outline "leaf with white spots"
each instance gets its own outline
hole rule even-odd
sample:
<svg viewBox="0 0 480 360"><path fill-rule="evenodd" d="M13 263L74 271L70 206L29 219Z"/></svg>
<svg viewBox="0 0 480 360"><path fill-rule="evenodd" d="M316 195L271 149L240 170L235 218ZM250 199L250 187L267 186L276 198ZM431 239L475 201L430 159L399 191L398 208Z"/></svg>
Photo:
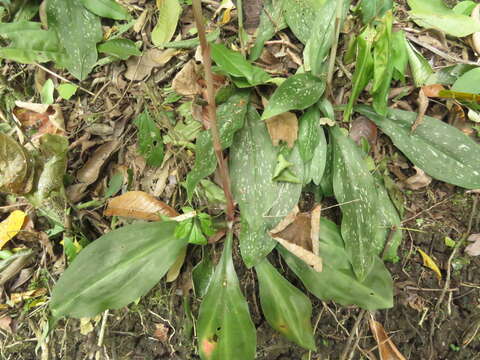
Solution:
<svg viewBox="0 0 480 360"><path fill-rule="evenodd" d="M412 112L390 109L386 117L382 117L366 106L358 106L355 110L369 118L377 124L385 134L389 136L395 145L410 161L429 175L436 179L468 189L480 189L480 145L456 128L429 116L425 116L422 122L412 134L411 129L418 114Z"/></svg>
<svg viewBox="0 0 480 360"><path fill-rule="evenodd" d="M271 229L294 208L299 199L301 191L301 184L272 181L277 158L277 151L272 144L265 123L260 118L254 107L250 105L244 128L235 135L230 154L230 173L233 196L240 206L242 225L240 239L240 248L245 264L249 267L254 265L268 254L277 243L265 233ZM294 146L288 161L294 164L290 169L299 179L303 179L303 168L298 149Z"/></svg>
<svg viewBox="0 0 480 360"><path fill-rule="evenodd" d="M304 73L302 74L297 74L289 77L278 87L271 97L262 115L262 120L267 119L279 114L292 110L302 110L307 108L317 102L325 90L325 82L319 78L308 73Z"/></svg>
<svg viewBox="0 0 480 360"><path fill-rule="evenodd" d="M49 0L47 3L47 14L49 27L55 31L66 53L67 57L65 64L70 73L78 79L81 80L85 79L94 66L98 58L96 44L102 40L102 31L100 18L89 11L82 5L82 1L78 0Z"/></svg>
<svg viewBox="0 0 480 360"><path fill-rule="evenodd" d="M345 243L345 248L357 277L361 282L365 279L372 268L376 251L373 240L380 226L377 209L377 192L373 177L368 170L367 166L360 148L337 127L332 127L331 131L334 152L333 161L333 187L335 196L340 206L342 213L341 233Z"/></svg>
<svg viewBox="0 0 480 360"><path fill-rule="evenodd" d="M243 127L249 101L250 91L239 91L234 94L224 103L217 108L217 120L219 129L221 144L223 149L229 148L232 143L234 133ZM215 171L217 164L212 142L210 130L207 130L200 133L197 138L195 152L195 163L193 168L187 176L186 183L186 187L189 200L192 199L194 189L200 180L210 175Z"/></svg>
<svg viewBox="0 0 480 360"><path fill-rule="evenodd" d="M389 308L393 306L393 284L391 276L381 260L374 255L372 270L363 281L359 281L355 275L352 265L348 258L346 250L338 226L329 220L322 217L320 221L319 244L319 251L323 260L323 272L314 271L311 267L281 246L276 247L289 267L299 278L307 289L314 295L324 301L332 300L344 306L357 305L364 309L371 310Z"/></svg>
<svg viewBox="0 0 480 360"><path fill-rule="evenodd" d="M285 0L284 7L285 11L284 16L289 27L296 37L304 44L305 44L311 36L313 26L318 20L318 12L322 7L326 0Z"/></svg>

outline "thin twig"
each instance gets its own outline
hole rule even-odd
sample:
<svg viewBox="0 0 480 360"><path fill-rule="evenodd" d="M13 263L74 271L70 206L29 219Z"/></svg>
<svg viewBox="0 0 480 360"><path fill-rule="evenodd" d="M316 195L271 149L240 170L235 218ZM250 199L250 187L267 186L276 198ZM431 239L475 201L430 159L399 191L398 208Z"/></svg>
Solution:
<svg viewBox="0 0 480 360"><path fill-rule="evenodd" d="M356 319L353 327L350 333L345 346L342 354L340 358L341 360L345 360L348 358L351 351L351 345L354 338L357 333L359 327L364 316L366 312L366 310L362 309L359 313Z"/></svg>
<svg viewBox="0 0 480 360"><path fill-rule="evenodd" d="M472 208L467 229L464 235L458 242L455 246L450 255L447 262L447 272L444 286L435 306L434 311L436 315L450 287L451 277L451 268L452 262L458 250L463 244L466 240L470 234L472 228L474 216L476 212L478 201L478 197L474 195ZM433 340L435 329L436 321L436 317L434 316L431 323L429 338L430 338L430 354L429 358L433 359L434 352L433 345Z"/></svg>
<svg viewBox="0 0 480 360"><path fill-rule="evenodd" d="M220 176L227 203L226 214L230 225L233 225L234 215L234 203L232 194L230 188L230 179L226 162L223 156L219 133L217 124L216 113L215 93L213 83L213 76L211 66L212 66L211 62L210 47L207 41L203 20L201 4L201 0L193 0L192 5L200 43L204 68L206 85L207 85L208 107L209 120L211 125L210 129L212 137L213 146L219 167Z"/></svg>

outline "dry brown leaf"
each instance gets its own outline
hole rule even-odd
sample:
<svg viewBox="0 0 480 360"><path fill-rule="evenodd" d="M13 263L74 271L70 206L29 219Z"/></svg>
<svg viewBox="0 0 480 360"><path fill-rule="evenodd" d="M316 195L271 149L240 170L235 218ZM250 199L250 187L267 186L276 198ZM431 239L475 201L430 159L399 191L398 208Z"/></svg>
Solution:
<svg viewBox="0 0 480 360"><path fill-rule="evenodd" d="M278 146L281 140L282 141L286 142L289 148L293 147L298 135L298 120L295 114L290 112L287 112L282 114L275 116L266 120L266 124L271 138L274 146Z"/></svg>
<svg viewBox="0 0 480 360"><path fill-rule="evenodd" d="M31 137L33 139L37 138L46 133L51 134L65 135L65 127L63 114L59 104L49 105L16 101L16 106L13 111L14 116L22 126L28 130L33 129L38 131Z"/></svg>
<svg viewBox="0 0 480 360"><path fill-rule="evenodd" d="M471 256L480 256L480 234L473 234L469 236L467 240L471 242L473 243L469 245L465 248L465 253L466 253Z"/></svg>
<svg viewBox="0 0 480 360"><path fill-rule="evenodd" d="M184 66L175 76L172 82L172 87L174 91L181 95L190 96L201 94L202 88L198 82L200 78L199 72L200 66L194 61L196 60L191 59Z"/></svg>
<svg viewBox="0 0 480 360"><path fill-rule="evenodd" d="M426 174L423 170L415 166L414 167L416 174L406 179L405 182L408 188L413 190L417 190L426 187L431 183L432 179L431 177Z"/></svg>
<svg viewBox="0 0 480 360"><path fill-rule="evenodd" d="M445 90L444 86L440 84L434 84L430 85L427 85L422 87L423 92L425 96L430 97L439 97L439 95L440 91Z"/></svg>
<svg viewBox="0 0 480 360"><path fill-rule="evenodd" d="M318 206L310 213L300 213L297 205L273 230L269 232L270 236L276 240L289 251L301 259L316 271L322 272L322 260L318 255L318 241L319 225L320 207Z"/></svg>
<svg viewBox="0 0 480 360"><path fill-rule="evenodd" d="M40 297L41 297L47 294L47 289L45 288L38 288L38 289L17 293L12 293L10 297L10 301L9 303L10 305L14 305L29 299Z"/></svg>
<svg viewBox="0 0 480 360"><path fill-rule="evenodd" d="M419 106L418 109L418 113L415 121L411 128L411 129L412 134L415 130L422 122L429 104L429 100L424 91L422 87L419 92L419 95L417 101Z"/></svg>
<svg viewBox="0 0 480 360"><path fill-rule="evenodd" d="M363 116L359 116L353 120L350 128L349 137L358 144L360 144L361 139L365 138L371 146L376 143L377 133L377 126L370 120Z"/></svg>
<svg viewBox="0 0 480 360"><path fill-rule="evenodd" d="M91 184L97 180L101 169L105 163L114 152L118 149L119 141L115 140L103 144L96 149L93 153L89 159L84 165L77 173L77 179L81 182L88 185Z"/></svg>
<svg viewBox="0 0 480 360"><path fill-rule="evenodd" d="M5 315L0 318L0 329L11 333L12 331L11 325L12 321L12 319L10 316L6 315Z"/></svg>
<svg viewBox="0 0 480 360"><path fill-rule="evenodd" d="M143 55L139 56L133 56L128 59L126 63L127 65L127 69L124 75L128 80L139 81L144 79L149 76L154 68L163 66L169 62L175 55L180 52L176 49L171 49L161 50L153 48L143 53Z"/></svg>
<svg viewBox="0 0 480 360"><path fill-rule="evenodd" d="M163 324L159 323L158 323L154 325L156 326L156 328L153 335L156 339L164 343L166 343L168 339L168 331L169 331L168 327Z"/></svg>
<svg viewBox="0 0 480 360"><path fill-rule="evenodd" d="M177 211L171 207L148 193L141 191L131 191L116 197L112 198L108 201L107 207L103 214L106 216L120 216L144 220L149 220L156 221L160 220L160 215L171 217L175 217L179 215Z"/></svg>
<svg viewBox="0 0 480 360"><path fill-rule="evenodd" d="M380 358L382 360L407 360L399 351L391 339L387 334L381 323L377 322L372 317L369 321L370 327L378 346Z"/></svg>
<svg viewBox="0 0 480 360"><path fill-rule="evenodd" d="M480 55L480 32L476 32L472 34L472 38L473 48L477 54L478 55ZM478 4L473 10L471 16L476 22L480 23L480 4Z"/></svg>

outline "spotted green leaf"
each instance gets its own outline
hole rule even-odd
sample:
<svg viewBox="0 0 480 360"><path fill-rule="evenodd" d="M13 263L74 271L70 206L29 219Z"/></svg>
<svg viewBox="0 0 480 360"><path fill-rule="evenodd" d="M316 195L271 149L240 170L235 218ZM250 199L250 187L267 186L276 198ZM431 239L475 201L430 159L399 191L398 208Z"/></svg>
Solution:
<svg viewBox="0 0 480 360"><path fill-rule="evenodd" d="M390 109L386 117L378 115L370 107L359 106L357 111L366 116L376 123L385 134L389 136L395 145L410 161L423 170L429 175L439 180L468 189L480 189L480 164L479 159L480 145L456 128L429 116L425 116L422 122L412 134L411 128L417 117L417 113Z"/></svg>
<svg viewBox="0 0 480 360"><path fill-rule="evenodd" d="M164 156L164 146L160 130L155 122L151 117L147 109L135 119L134 123L138 129L138 142L139 152L145 157L146 161L149 166L159 166L162 164Z"/></svg>
<svg viewBox="0 0 480 360"><path fill-rule="evenodd" d="M175 261L178 255L187 245L186 240L178 239L174 237L175 222L155 222L130 225L110 232L96 240L84 249L80 253L62 275L53 289L50 304L50 310L55 321L65 316L80 318L85 317L93 317L107 309L117 309L127 305L145 294L161 279Z"/></svg>
<svg viewBox="0 0 480 360"><path fill-rule="evenodd" d="M101 41L103 35L101 25L100 18L92 13L83 6L81 0L48 0L46 9L49 28L55 31L62 47L65 49L66 57L65 65L72 75L81 80L85 79L97 61L97 53L96 44Z"/></svg>
<svg viewBox="0 0 480 360"><path fill-rule="evenodd" d="M246 265L250 267L254 265L272 250L276 242L267 235L265 231L271 229L286 215L291 211L298 201L302 187L300 183L281 182L272 180L277 160L277 149L273 146L265 124L260 118L254 107L250 104L244 127L235 136L230 153L230 174L232 190L235 199L238 203L241 211L242 227L240 242L242 257ZM303 182L303 168L297 145L295 146L287 160L294 164L289 169Z"/></svg>
<svg viewBox="0 0 480 360"><path fill-rule="evenodd" d="M310 162L305 165L305 175L304 184L308 184L311 180L315 185L320 185L326 170L327 160L328 146L326 140L324 131L322 126L318 126L318 139L319 141L313 152L313 156Z"/></svg>
<svg viewBox="0 0 480 360"><path fill-rule="evenodd" d="M361 151L359 147L337 127L332 127L331 132L333 143L333 190L342 212L341 234L345 242L345 249L353 266L354 271L360 281L364 280L373 266L375 254L375 247L373 241L380 226L377 210L377 193L373 177L368 170Z"/></svg>
<svg viewBox="0 0 480 360"><path fill-rule="evenodd" d="M192 278L194 286L195 294L199 297L204 297L209 287L213 277L215 269L213 264L209 250L205 250L205 252L201 261L195 265L192 271Z"/></svg>
<svg viewBox="0 0 480 360"><path fill-rule="evenodd" d="M236 84L240 87L248 87L263 84L270 80L270 76L262 69L248 62L241 53L228 49L225 45L221 44L210 43L212 58L221 70L236 78L239 78ZM242 79L246 79L246 84L239 86Z"/></svg>
<svg viewBox="0 0 480 360"><path fill-rule="evenodd" d="M453 85L452 88L453 91L471 93L476 94L480 94L480 68L478 67L466 72L457 79Z"/></svg>
<svg viewBox="0 0 480 360"><path fill-rule="evenodd" d="M361 2L360 7L360 11L362 15L362 20L364 24L368 24L376 18L378 17L382 17L388 10L392 9L393 4L392 0L366 0Z"/></svg>
<svg viewBox="0 0 480 360"><path fill-rule="evenodd" d="M98 16L112 19L117 20L126 20L130 18L128 11L114 0L81 0L81 3L90 11Z"/></svg>
<svg viewBox="0 0 480 360"><path fill-rule="evenodd" d="M302 110L308 108L319 100L325 89L325 82L319 78L309 73L304 73L302 74L296 74L287 78L276 90L271 97L262 115L262 120L267 119L279 114L292 110Z"/></svg>
<svg viewBox="0 0 480 360"><path fill-rule="evenodd" d="M259 285L259 294L262 311L269 325L288 339L302 347L311 350L315 350L315 341L311 324L312 306L308 297L283 277L267 259L265 259L255 266Z"/></svg>
<svg viewBox="0 0 480 360"><path fill-rule="evenodd" d="M311 35L314 24L318 21L319 11L325 2L325 0L285 0L284 7L285 11L284 16L289 27L296 37L304 44L306 44Z"/></svg>
<svg viewBox="0 0 480 360"><path fill-rule="evenodd" d="M198 344L201 360L251 360L255 359L256 343L256 334L255 327L250 317L247 303L241 292L238 279L235 272L232 259L232 232L227 235L222 256L217 266L206 295L200 306L198 321Z"/></svg>
<svg viewBox="0 0 480 360"><path fill-rule="evenodd" d="M399 30L392 33L392 51L393 53L391 61L394 68L393 77L396 80L401 80L403 83L405 80L405 73L408 63L408 54L406 46L405 34L403 30Z"/></svg>
<svg viewBox="0 0 480 360"><path fill-rule="evenodd" d="M374 257L372 269L367 275L364 281L359 281L355 275L352 265L349 261L338 226L329 220L322 218L320 224L320 240L319 251L323 260L323 272L318 272L309 267L306 263L282 247L278 249L289 267L300 279L304 285L310 292L323 301L334 301L344 306L355 305L368 310L385 309L393 306L393 281L383 263L378 257Z"/></svg>
<svg viewBox="0 0 480 360"><path fill-rule="evenodd" d="M41 91L40 96L41 94L41 101L43 104L47 104L49 105L53 104L54 100L53 95L54 97L54 91L55 87L53 81L49 78L44 84Z"/></svg>
<svg viewBox="0 0 480 360"><path fill-rule="evenodd" d="M11 23L0 23L0 36L10 41L9 45L0 47L0 57L22 63L41 63L50 61L54 61L60 66L63 64L67 56L64 50L59 43L57 35L52 29L42 31L40 22L20 21Z"/></svg>
<svg viewBox="0 0 480 360"><path fill-rule="evenodd" d="M415 86L419 87L424 85L433 72L433 71L428 61L424 58L422 54L417 51L409 41L408 42L404 36L405 46L407 50L408 58L409 65L411 70Z"/></svg>
<svg viewBox="0 0 480 360"><path fill-rule="evenodd" d="M243 127L248 106L250 94L249 90L243 90L235 93L224 103L217 108L217 120L219 129L221 144L223 149L229 148L232 143L235 132ZM193 168L187 176L186 183L188 198L192 199L194 189L200 180L211 174L215 171L217 164L212 142L210 131L202 131L197 138L195 150L195 163Z"/></svg>

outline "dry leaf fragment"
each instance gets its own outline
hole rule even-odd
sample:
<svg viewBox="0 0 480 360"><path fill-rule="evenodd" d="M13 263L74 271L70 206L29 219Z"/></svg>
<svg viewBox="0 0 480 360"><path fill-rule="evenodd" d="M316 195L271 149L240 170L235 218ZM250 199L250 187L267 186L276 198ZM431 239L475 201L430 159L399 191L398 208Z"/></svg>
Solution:
<svg viewBox="0 0 480 360"><path fill-rule="evenodd" d="M191 59L184 66L175 76L172 82L172 87L174 91L181 95L190 96L201 94L202 88L198 82L200 79L199 72L200 66L194 61L196 60Z"/></svg>
<svg viewBox="0 0 480 360"><path fill-rule="evenodd" d="M318 241L320 208L316 207L311 213L300 213L297 205L274 229L269 232L270 236L276 240L289 251L301 259L306 263L312 267L316 272L322 272L322 260L318 255Z"/></svg>
<svg viewBox="0 0 480 360"><path fill-rule="evenodd" d="M370 120L363 116L359 116L352 121L351 128L349 133L349 137L358 144L360 144L361 138L365 138L371 146L376 143L377 133L377 126Z"/></svg>
<svg viewBox="0 0 480 360"><path fill-rule="evenodd" d="M178 256L174 263L170 268L166 276L166 282L171 282L175 281L178 277L180 273L180 271L184 263L187 251L187 247L184 247L180 254Z"/></svg>
<svg viewBox="0 0 480 360"><path fill-rule="evenodd" d="M473 256L479 256L480 254L480 234L473 234L469 236L467 240L473 243L469 245L465 248L465 251L468 255Z"/></svg>
<svg viewBox="0 0 480 360"><path fill-rule="evenodd" d="M157 221L161 219L159 215L164 215L170 217L175 217L179 215L177 211L171 207L148 193L141 191L131 191L116 197L112 198L108 201L107 207L103 214L106 216L122 216L136 219Z"/></svg>
<svg viewBox="0 0 480 360"><path fill-rule="evenodd" d="M298 135L298 120L295 114L290 112L286 112L273 117L266 120L266 124L271 138L274 146L278 146L281 140L282 141L286 142L289 148L293 147Z"/></svg>
<svg viewBox="0 0 480 360"><path fill-rule="evenodd" d="M168 327L163 324L159 323L155 324L155 326L156 328L153 335L156 339L164 343L166 343L168 339L168 331L169 331Z"/></svg>
<svg viewBox="0 0 480 360"><path fill-rule="evenodd" d="M60 105L57 104L49 105L19 101L15 101L16 106L13 111L13 115L22 125L24 127L28 129L34 129L38 131L32 136L32 139L37 138L46 133L51 134L65 135L65 126L63 114Z"/></svg>
<svg viewBox="0 0 480 360"><path fill-rule="evenodd" d="M4 220L0 224L0 249L10 240L17 235L22 228L24 223L25 223L26 215L23 211L19 210L15 210Z"/></svg>
<svg viewBox="0 0 480 360"><path fill-rule="evenodd" d="M149 76L154 68L163 66L169 62L175 55L180 52L176 49L171 49L161 50L153 48L143 53L143 55L139 56L133 56L128 59L126 63L127 65L127 70L124 75L128 80L139 81L144 79Z"/></svg>
<svg viewBox="0 0 480 360"><path fill-rule="evenodd" d="M427 85L422 87L423 92L425 96L430 97L440 97L440 91L445 90L444 86L440 84L433 84L431 85Z"/></svg>
<svg viewBox="0 0 480 360"><path fill-rule="evenodd" d="M414 168L417 173L414 175L410 177L405 180L407 187L413 190L417 190L426 187L431 183L432 179L431 177L426 174L423 170L415 166L414 167Z"/></svg>
<svg viewBox="0 0 480 360"><path fill-rule="evenodd" d="M422 122L429 104L429 99L424 92L423 88L421 88L419 92L419 95L417 101L419 106L418 109L418 113L416 119L411 128L411 133L413 133L416 129Z"/></svg>
<svg viewBox="0 0 480 360"><path fill-rule="evenodd" d="M118 149L119 141L115 140L103 144L96 149L93 153L89 159L84 165L77 173L77 179L81 182L88 185L91 184L97 180L101 169L105 163L114 152Z"/></svg>
<svg viewBox="0 0 480 360"><path fill-rule="evenodd" d="M11 325L12 321L12 319L10 316L6 315L5 315L0 318L0 329L11 333L12 331Z"/></svg>
<svg viewBox="0 0 480 360"><path fill-rule="evenodd" d="M477 54L478 55L480 55L480 32L476 32L472 34L472 38L473 48ZM478 4L473 10L471 16L477 23L480 23L480 4Z"/></svg>
<svg viewBox="0 0 480 360"><path fill-rule="evenodd" d="M380 357L381 360L407 360L399 351L391 339L387 334L382 324L378 322L371 318L369 321L370 327L378 346Z"/></svg>
<svg viewBox="0 0 480 360"><path fill-rule="evenodd" d="M440 269L432 258L422 250L418 248L418 251L422 257L423 261L423 265L429 268L433 271L434 271L437 276L437 277L440 281L442 279L442 275Z"/></svg>
<svg viewBox="0 0 480 360"><path fill-rule="evenodd" d="M10 298L9 305L13 306L14 305L29 299L40 297L41 297L47 294L47 289L45 288L40 288L36 289L23 292L11 294Z"/></svg>

